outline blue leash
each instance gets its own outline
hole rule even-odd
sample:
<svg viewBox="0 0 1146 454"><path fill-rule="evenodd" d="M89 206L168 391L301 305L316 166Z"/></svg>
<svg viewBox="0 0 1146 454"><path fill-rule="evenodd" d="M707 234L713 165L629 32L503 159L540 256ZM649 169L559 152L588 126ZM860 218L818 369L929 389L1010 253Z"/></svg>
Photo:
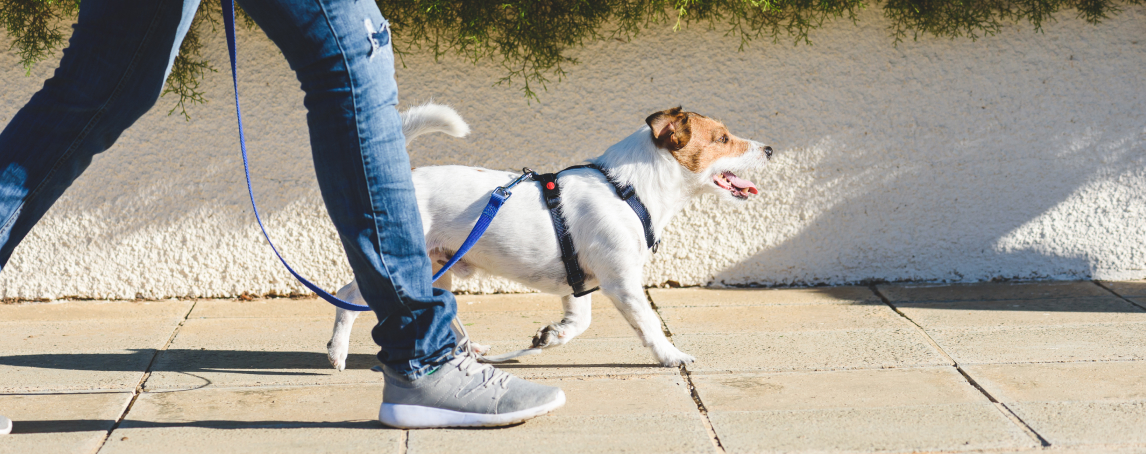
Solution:
<svg viewBox="0 0 1146 454"><path fill-rule="evenodd" d="M234 5L233 0L221 0L233 82L240 143L248 192L256 220L265 238L277 257L291 274L307 288L336 307L354 311L365 311L372 310L369 306L350 303L332 295L303 277L287 263L271 240L267 231L261 220L253 194L239 98L237 78L236 47ZM487 229L500 208L511 195L509 189L527 178L532 178L533 172L528 169L524 169L522 175L506 186L495 189L474 228L463 244L451 258L433 277L433 281L437 280L467 252L474 246Z"/></svg>

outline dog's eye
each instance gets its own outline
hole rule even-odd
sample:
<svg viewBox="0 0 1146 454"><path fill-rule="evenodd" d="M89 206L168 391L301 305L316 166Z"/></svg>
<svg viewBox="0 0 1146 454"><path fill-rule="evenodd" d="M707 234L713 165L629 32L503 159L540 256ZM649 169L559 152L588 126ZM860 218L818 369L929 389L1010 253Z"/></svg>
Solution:
<svg viewBox="0 0 1146 454"><path fill-rule="evenodd" d="M728 136L726 135L724 135L718 140L722 143L727 143L728 141Z"/></svg>

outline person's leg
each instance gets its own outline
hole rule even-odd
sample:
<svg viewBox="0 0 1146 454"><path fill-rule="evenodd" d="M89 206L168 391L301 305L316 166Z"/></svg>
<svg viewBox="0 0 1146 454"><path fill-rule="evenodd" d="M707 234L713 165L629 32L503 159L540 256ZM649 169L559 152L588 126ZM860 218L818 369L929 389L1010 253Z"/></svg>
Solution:
<svg viewBox="0 0 1146 454"><path fill-rule="evenodd" d="M88 166L93 156L110 148L120 134L152 106L160 94L171 64L190 25L199 0L153 0L144 2L121 0L85 0L81 5L75 30L54 75L11 120L0 135L0 271L5 266L16 246L50 207Z"/></svg>
<svg viewBox="0 0 1146 454"><path fill-rule="evenodd" d="M326 208L338 232L363 296L380 320L373 330L374 341L381 346L380 362L413 378L430 371L436 360L447 359L456 342L449 325L457 310L451 293L431 286L431 265L427 255L397 105L397 93L387 27L373 1L245 0L238 2L283 52L302 85L316 173Z"/></svg>
<svg viewBox="0 0 1146 454"><path fill-rule="evenodd" d="M343 244L363 298L380 319L371 334L382 348L378 358L385 364L386 383L379 419L390 426L407 427L475 426L512 424L549 411L564 403L564 394L558 389L522 381L476 361L464 338L458 339L451 329L457 306L451 293L431 286L431 265L426 250L397 104L397 93L388 25L372 0L239 0L242 6L283 52L304 89L311 144L320 191Z"/></svg>

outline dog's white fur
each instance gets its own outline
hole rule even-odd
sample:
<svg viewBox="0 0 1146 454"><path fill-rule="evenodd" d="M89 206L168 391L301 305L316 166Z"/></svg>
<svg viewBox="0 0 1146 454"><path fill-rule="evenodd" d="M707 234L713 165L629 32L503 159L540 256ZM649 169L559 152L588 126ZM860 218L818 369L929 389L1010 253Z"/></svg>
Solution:
<svg viewBox="0 0 1146 454"><path fill-rule="evenodd" d="M587 275L586 288L600 285L600 291L611 299L661 365L670 366L691 363L695 358L678 350L664 335L660 320L644 296L643 270L653 254L646 246L641 222L599 171L592 169L574 169L560 174L562 207L581 265ZM559 246L538 184L528 180L512 189L513 196L502 208L481 240L450 272L464 278L477 269L514 280L540 291L563 296L564 318L538 330L533 347L548 348L564 344L587 330L591 320L591 295L573 297L571 287L567 284ZM609 170L613 178L632 185L648 210L658 239L671 220L693 197L707 192L731 199L740 199L712 181L724 171L741 172L763 168L772 150L757 142L735 138L745 151L737 155L720 155L705 168L691 171L674 154L658 146L650 126L644 126L591 161ZM447 260L466 238L494 188L508 183L520 174L463 166L434 166L414 169L413 177L430 259L439 264ZM461 137L470 129L453 109L431 103L403 112L403 130L408 144L418 136L434 131ZM333 367L344 370L351 328L358 313L338 308L333 334L327 348ZM339 298L365 305L354 280L338 292ZM719 123L697 115L697 121L710 121L722 127ZM708 140L695 134L692 140ZM662 133L674 131L670 124Z"/></svg>

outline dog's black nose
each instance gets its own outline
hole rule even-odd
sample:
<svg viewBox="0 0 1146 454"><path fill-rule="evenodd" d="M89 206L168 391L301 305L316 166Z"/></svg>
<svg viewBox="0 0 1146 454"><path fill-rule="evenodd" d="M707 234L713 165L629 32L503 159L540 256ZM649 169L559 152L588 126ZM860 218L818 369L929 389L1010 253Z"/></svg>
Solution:
<svg viewBox="0 0 1146 454"><path fill-rule="evenodd" d="M767 158L771 158L773 154L773 148L769 146L765 146L763 150Z"/></svg>

